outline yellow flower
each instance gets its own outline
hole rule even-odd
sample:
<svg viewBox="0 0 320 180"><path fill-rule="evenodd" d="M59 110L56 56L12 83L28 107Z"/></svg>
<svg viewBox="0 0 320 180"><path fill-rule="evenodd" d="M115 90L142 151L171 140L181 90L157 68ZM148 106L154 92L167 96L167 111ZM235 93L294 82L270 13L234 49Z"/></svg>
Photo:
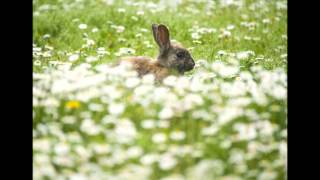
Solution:
<svg viewBox="0 0 320 180"><path fill-rule="evenodd" d="M80 102L78 101L72 100L74 101L69 101L66 103L66 107L69 109L76 109L80 107Z"/></svg>
<svg viewBox="0 0 320 180"><path fill-rule="evenodd" d="M133 100L132 95L131 95L127 97L127 101L131 102L132 98Z"/></svg>

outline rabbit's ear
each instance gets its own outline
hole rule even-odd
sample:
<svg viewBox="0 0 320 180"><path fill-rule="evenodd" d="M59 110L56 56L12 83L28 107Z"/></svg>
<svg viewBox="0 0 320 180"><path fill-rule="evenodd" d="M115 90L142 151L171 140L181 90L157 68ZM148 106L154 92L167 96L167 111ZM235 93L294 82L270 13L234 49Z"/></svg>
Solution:
<svg viewBox="0 0 320 180"><path fill-rule="evenodd" d="M168 49L169 49L170 45L170 42L169 31L165 25L160 24L158 27L157 37L159 46L160 46L160 50L163 52Z"/></svg>
<svg viewBox="0 0 320 180"><path fill-rule="evenodd" d="M160 44L159 44L157 36L158 32L158 25L156 24L152 24L152 30L154 39L159 46L160 48Z"/></svg>

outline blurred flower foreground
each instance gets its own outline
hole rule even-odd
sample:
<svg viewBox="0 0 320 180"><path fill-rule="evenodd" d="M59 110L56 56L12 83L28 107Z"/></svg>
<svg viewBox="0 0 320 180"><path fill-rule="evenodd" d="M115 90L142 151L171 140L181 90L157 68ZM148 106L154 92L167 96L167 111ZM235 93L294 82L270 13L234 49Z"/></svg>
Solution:
<svg viewBox="0 0 320 180"><path fill-rule="evenodd" d="M266 70L259 66L253 66L247 71L241 70L237 61L216 61L210 64L200 60L192 75L167 77L162 84L155 82L151 74L139 79L126 63L116 67L105 65L92 66L84 63L72 68L69 64L60 64L42 73L33 73L33 179L60 179L83 180L91 179L116 180L145 180L150 179L173 180L223 180L256 179L262 180L285 179L287 151L287 76L283 68Z"/></svg>

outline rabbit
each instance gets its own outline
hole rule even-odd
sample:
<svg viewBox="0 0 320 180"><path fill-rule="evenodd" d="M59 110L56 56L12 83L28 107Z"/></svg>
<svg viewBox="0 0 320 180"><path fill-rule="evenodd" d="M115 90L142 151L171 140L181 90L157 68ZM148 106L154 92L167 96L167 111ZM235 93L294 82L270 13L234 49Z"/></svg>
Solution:
<svg viewBox="0 0 320 180"><path fill-rule="evenodd" d="M152 24L152 28L153 36L155 41L159 47L159 53L156 59L157 60L147 57L140 56L123 58L119 61L121 62L125 61L131 63L132 67L138 73L139 77L141 77L147 74L152 73L157 81L162 81L166 77L174 74L183 75L185 71L189 71L193 69L195 65L194 61L188 50L177 44L172 44L170 41L169 30L165 25L161 24L157 25L158 24Z"/></svg>

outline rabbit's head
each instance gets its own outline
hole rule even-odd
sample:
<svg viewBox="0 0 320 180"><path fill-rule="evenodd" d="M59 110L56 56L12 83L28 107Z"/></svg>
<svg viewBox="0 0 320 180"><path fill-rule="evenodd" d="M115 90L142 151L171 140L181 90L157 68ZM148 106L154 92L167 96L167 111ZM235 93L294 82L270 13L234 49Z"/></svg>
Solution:
<svg viewBox="0 0 320 180"><path fill-rule="evenodd" d="M167 68L175 69L176 70L181 74L182 74L187 71L189 71L193 69L195 65L194 61L190 54L188 50L184 48L179 45L171 44L170 39L169 32L168 28L164 25L160 24L161 25L152 24L152 28L154 40L155 40L159 47L159 54L156 60L160 63L159 64Z"/></svg>

